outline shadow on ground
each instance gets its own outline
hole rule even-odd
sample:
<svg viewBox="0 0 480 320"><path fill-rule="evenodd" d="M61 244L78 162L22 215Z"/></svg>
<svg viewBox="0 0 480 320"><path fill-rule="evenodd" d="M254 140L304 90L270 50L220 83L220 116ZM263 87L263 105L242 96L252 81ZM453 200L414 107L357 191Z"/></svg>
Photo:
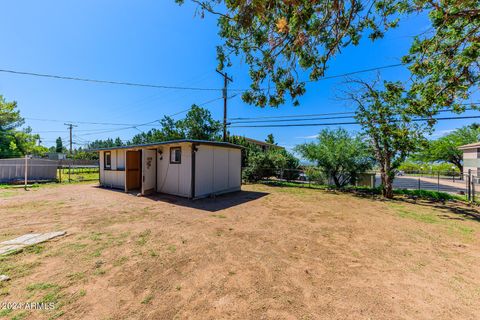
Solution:
<svg viewBox="0 0 480 320"><path fill-rule="evenodd" d="M244 191L239 191L237 192L211 197L194 200L191 200L177 196L162 194L156 194L144 197L152 200L164 202L205 211L214 212L226 209L259 199L269 194L264 192Z"/></svg>
<svg viewBox="0 0 480 320"><path fill-rule="evenodd" d="M436 209L444 210L449 211L458 216L454 217L446 215L439 215L440 218L454 220L472 220L480 222L480 213L479 209L475 207L468 204L457 201L439 201L424 199L417 198L412 196L404 196L396 195L394 199L390 200L384 199L377 195L370 192L346 192L352 194L357 197L366 198L379 201L385 201L402 202L419 205ZM346 193L341 191L328 191L334 193Z"/></svg>
<svg viewBox="0 0 480 320"><path fill-rule="evenodd" d="M270 194L265 192L243 191L239 191L222 195L194 200L172 195L157 193L143 197L150 200L173 204L181 206L205 211L214 212L226 209L256 200ZM107 189L110 191L114 192L125 193L121 190L115 189ZM132 192L128 195L135 195L139 192Z"/></svg>

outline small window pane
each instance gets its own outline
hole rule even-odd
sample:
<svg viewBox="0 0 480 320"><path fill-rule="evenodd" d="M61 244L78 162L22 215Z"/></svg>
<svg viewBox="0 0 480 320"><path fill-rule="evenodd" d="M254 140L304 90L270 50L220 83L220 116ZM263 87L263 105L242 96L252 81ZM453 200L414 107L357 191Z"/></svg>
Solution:
<svg viewBox="0 0 480 320"><path fill-rule="evenodd" d="M105 152L104 157L104 168L106 169L110 169L111 167L111 152Z"/></svg>
<svg viewBox="0 0 480 320"><path fill-rule="evenodd" d="M177 147L170 149L170 163L181 163L181 148Z"/></svg>

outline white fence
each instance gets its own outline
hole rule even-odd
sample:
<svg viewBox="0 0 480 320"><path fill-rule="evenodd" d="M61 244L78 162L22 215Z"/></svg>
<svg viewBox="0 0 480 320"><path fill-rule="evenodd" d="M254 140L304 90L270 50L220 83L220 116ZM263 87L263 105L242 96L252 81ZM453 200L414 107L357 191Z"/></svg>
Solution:
<svg viewBox="0 0 480 320"><path fill-rule="evenodd" d="M28 182L43 181L53 181L57 179L57 170L59 162L55 160L37 159L27 159L27 176ZM8 183L24 181L25 177L25 158L14 158L12 159L0 159L0 183Z"/></svg>

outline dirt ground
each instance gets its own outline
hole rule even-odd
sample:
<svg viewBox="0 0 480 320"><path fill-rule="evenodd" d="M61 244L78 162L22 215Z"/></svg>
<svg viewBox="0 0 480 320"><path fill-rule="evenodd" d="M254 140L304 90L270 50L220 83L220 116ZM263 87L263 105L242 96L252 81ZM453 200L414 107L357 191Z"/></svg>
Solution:
<svg viewBox="0 0 480 320"><path fill-rule="evenodd" d="M51 310L0 310L0 318L15 319L332 319L480 319L480 219L476 210L457 204L435 204L403 200L387 201L319 190L248 185L239 193L193 202L169 196L140 197L97 187L93 183L42 187L29 191L0 189L0 242L30 232L68 231L68 235L0 259L0 274L8 274L13 279L0 284L0 302L45 302L55 305Z"/></svg>

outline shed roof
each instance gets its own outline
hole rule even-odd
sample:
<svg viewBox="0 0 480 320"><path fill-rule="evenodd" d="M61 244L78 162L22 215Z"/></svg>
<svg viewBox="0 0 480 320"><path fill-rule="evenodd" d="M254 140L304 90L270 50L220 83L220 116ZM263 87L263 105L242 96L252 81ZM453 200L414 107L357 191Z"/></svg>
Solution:
<svg viewBox="0 0 480 320"><path fill-rule="evenodd" d="M466 144L468 145L459 146L458 149L463 150L465 150L475 148L480 148L480 142L475 142L477 143Z"/></svg>
<svg viewBox="0 0 480 320"><path fill-rule="evenodd" d="M210 141L206 140L184 139L180 139L178 140L173 140L157 142L144 144L129 145L123 146L108 147L104 148L89 149L88 151L101 151L108 150L127 149L131 149L147 147L161 146L162 145L182 143L192 143L224 147L242 149L242 146L226 142Z"/></svg>

